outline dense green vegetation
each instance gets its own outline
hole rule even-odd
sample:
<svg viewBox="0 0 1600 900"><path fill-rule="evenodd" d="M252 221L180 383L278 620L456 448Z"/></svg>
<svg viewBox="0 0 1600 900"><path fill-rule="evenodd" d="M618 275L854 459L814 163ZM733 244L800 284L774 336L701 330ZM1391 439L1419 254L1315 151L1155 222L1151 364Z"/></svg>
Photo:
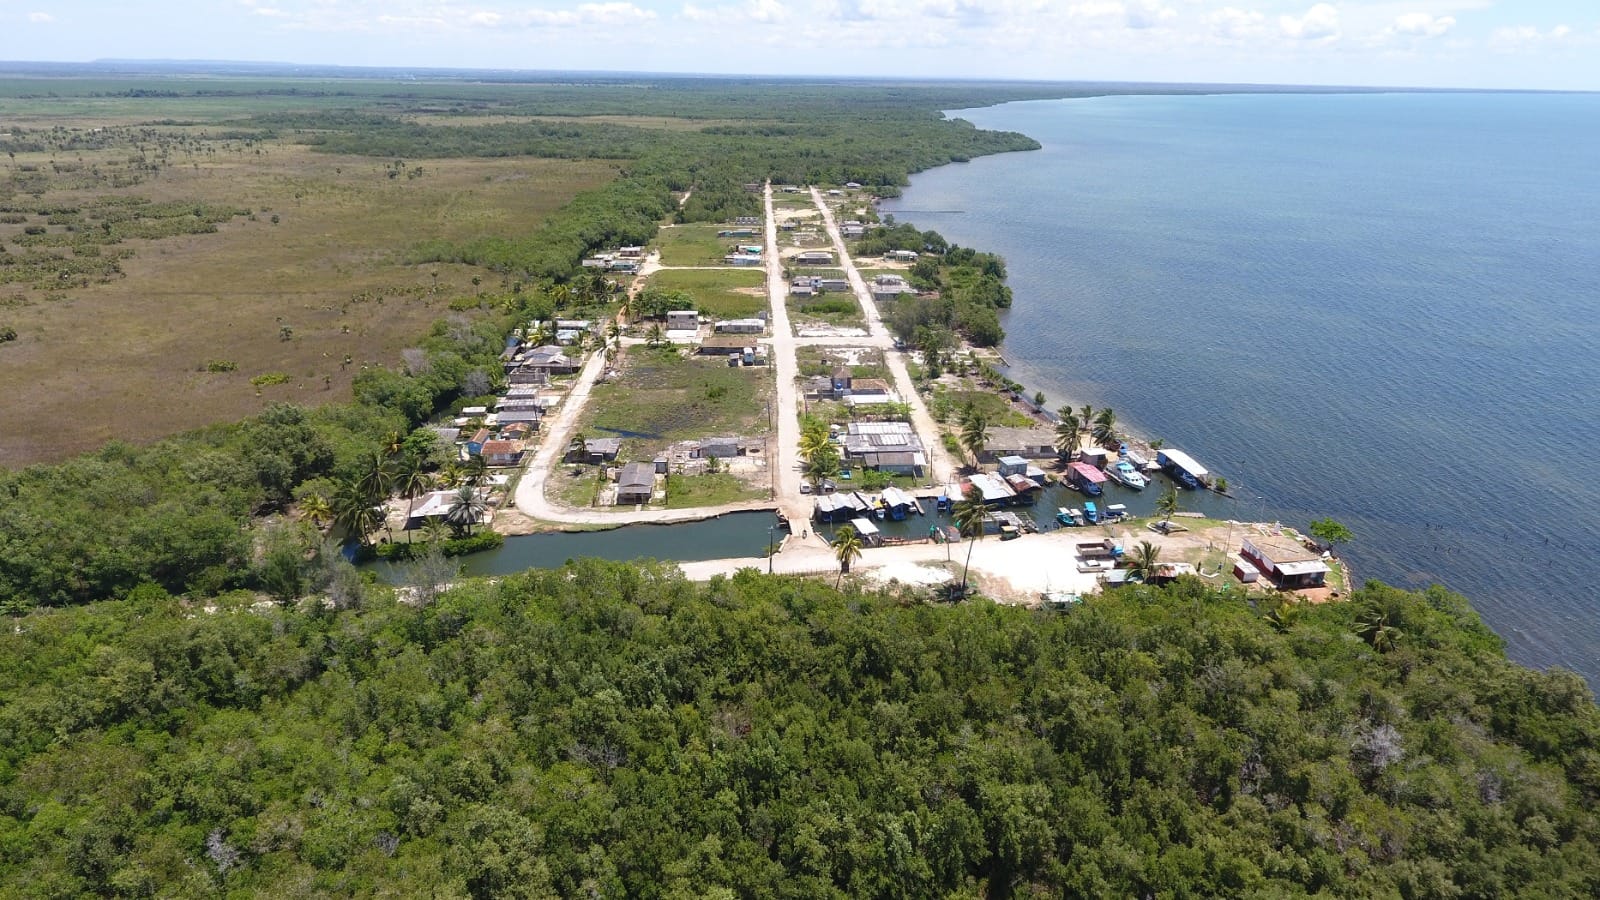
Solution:
<svg viewBox="0 0 1600 900"><path fill-rule="evenodd" d="M879 255L897 251L911 251L920 255L905 277L918 291L933 292L935 296L900 299L887 316L889 326L900 339L925 351L943 349L942 342L925 340L928 333L960 333L976 346L996 346L1005 339L998 317L998 310L1009 308L1013 299L1011 289L1007 286L1004 260L998 255L952 245L936 231L920 231L908 223L894 223L891 216L883 225L872 229L857 242L854 253L861 256Z"/></svg>
<svg viewBox="0 0 1600 900"><path fill-rule="evenodd" d="M127 601L31 613L0 635L0 893L26 897L367 895L732 897L1049 896L1593 896L1599 887L1600 713L1575 675L1535 673L1506 662L1498 641L1457 598L1438 590L1415 596L1372 585L1352 603L1259 615L1237 597L1195 582L1123 591L1064 614L972 603L946 608L750 573L698 587L650 566L584 563L464 586L419 609L368 595L361 611L248 606L249 597L221 596L210 614L143 588ZM1365 623L1379 613L1400 637L1382 646Z"/></svg>

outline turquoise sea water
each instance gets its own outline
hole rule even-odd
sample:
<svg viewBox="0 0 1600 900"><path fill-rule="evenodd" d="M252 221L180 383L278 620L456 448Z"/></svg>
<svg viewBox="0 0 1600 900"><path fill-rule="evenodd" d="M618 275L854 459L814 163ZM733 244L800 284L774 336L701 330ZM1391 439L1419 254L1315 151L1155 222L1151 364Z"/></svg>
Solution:
<svg viewBox="0 0 1600 900"><path fill-rule="evenodd" d="M1522 663L1569 666L1600 685L1600 147L1600 95L1394 94L1110 98L1022 103L956 113L982 127L1021 130L1045 144L1041 151L986 158L925 173L886 212L1007 258L1017 303L1005 320L1013 376L1051 399L1113 407L1131 430L1186 450L1241 490L1236 515L1302 525L1323 514L1342 520L1359 535L1347 552L1360 576L1411 587L1438 581L1467 595Z"/></svg>

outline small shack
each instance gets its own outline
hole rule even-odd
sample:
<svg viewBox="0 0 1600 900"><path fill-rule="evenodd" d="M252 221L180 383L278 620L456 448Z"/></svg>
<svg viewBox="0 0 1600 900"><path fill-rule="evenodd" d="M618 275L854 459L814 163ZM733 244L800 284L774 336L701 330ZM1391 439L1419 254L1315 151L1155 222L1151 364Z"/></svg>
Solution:
<svg viewBox="0 0 1600 900"><path fill-rule="evenodd" d="M653 462L629 462L622 468L618 478L616 505L627 505L648 503L652 498L655 488L656 471Z"/></svg>
<svg viewBox="0 0 1600 900"><path fill-rule="evenodd" d="M1240 550L1242 558L1281 589L1290 590L1322 587L1330 569L1323 561L1319 552L1310 549L1293 539L1277 535L1264 535L1243 539Z"/></svg>
<svg viewBox="0 0 1600 900"><path fill-rule="evenodd" d="M696 310L674 310L666 312L666 329L671 330L694 330L699 328L699 316Z"/></svg>
<svg viewBox="0 0 1600 900"><path fill-rule="evenodd" d="M1108 478L1102 471L1087 463L1079 461L1070 464L1067 471L1067 481L1087 493L1093 495L1100 494L1103 490L1102 486Z"/></svg>
<svg viewBox="0 0 1600 900"><path fill-rule="evenodd" d="M863 517L851 518L850 524L859 535L863 545L870 547L880 546L882 542L882 536L880 530L871 519Z"/></svg>

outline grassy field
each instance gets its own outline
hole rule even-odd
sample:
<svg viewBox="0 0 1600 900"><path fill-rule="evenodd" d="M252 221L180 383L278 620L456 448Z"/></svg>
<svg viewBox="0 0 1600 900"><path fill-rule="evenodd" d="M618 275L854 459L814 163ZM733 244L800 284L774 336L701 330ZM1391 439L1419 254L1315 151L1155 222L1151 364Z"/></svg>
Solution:
<svg viewBox="0 0 1600 900"><path fill-rule="evenodd" d="M851 293L827 293L806 297L791 296L788 300L791 318L798 326L823 323L839 326L865 327L865 320L860 307Z"/></svg>
<svg viewBox="0 0 1600 900"><path fill-rule="evenodd" d="M0 205L15 211L0 226L0 244L16 258L28 240L58 242L59 265L90 275L12 279L0 287L0 327L16 328L18 339L0 347L0 381L9 387L0 407L0 466L62 458L114 439L141 441L254 412L270 401L316 403L347 397L350 379L366 365L395 365L401 352L457 299L502 288L500 275L461 265L406 266L403 251L426 237L453 240L531 230L577 193L616 177L611 163L526 159L429 160L396 173L390 160L329 155L271 141L200 140L196 128L157 129L143 160L112 139L72 155L19 152L0 182ZM79 251L64 245L84 236L70 229L102 229L105 197L120 203L195 204L237 211L209 232L131 238ZM71 416L40 416L69 396L75 401ZM266 373L289 376L281 385L250 383ZM73 112L96 107L86 98Z"/></svg>
<svg viewBox="0 0 1600 900"><path fill-rule="evenodd" d="M681 290L694 298L697 309L703 314L717 319L751 317L768 307L765 289L765 276L762 271L751 269L722 269L718 270L661 270L650 277L648 286L669 290Z"/></svg>
<svg viewBox="0 0 1600 900"><path fill-rule="evenodd" d="M762 238L718 238L718 231L729 230L727 225L676 225L663 228L658 237L661 254L661 263L666 266L720 266L734 243L761 244Z"/></svg>
<svg viewBox="0 0 1600 900"><path fill-rule="evenodd" d="M672 509L721 505L735 502L766 499L768 491L754 488L747 485L736 476L728 473L709 473L697 475L669 475L667 481L667 496L666 507Z"/></svg>
<svg viewBox="0 0 1600 900"><path fill-rule="evenodd" d="M931 414L939 422L950 424L958 422L963 411L970 404L983 413L990 426L1028 428L1036 424L1029 417L1015 410L1006 399L990 391L977 390L965 391L955 391L936 389L929 405Z"/></svg>
<svg viewBox="0 0 1600 900"><path fill-rule="evenodd" d="M619 378L594 387L580 429L588 437L617 436L624 438L621 460L648 460L673 442L717 435L757 436L769 431L764 409L774 390L771 368L730 368L723 361L684 357L675 349L653 350L636 347L626 352Z"/></svg>

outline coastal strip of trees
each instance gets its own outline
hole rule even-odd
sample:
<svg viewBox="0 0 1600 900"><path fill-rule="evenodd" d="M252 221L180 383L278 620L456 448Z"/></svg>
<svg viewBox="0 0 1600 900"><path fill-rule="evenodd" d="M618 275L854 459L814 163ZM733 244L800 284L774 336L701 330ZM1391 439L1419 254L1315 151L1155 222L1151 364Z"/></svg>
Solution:
<svg viewBox="0 0 1600 900"><path fill-rule="evenodd" d="M123 601L39 611L7 623L0 645L0 894L35 897L352 895L509 897L1290 896L1594 896L1600 884L1600 712L1578 676L1517 667L1462 600L1436 588L1418 595L1371 584L1347 603L1263 612L1196 579L1114 591L1066 614L971 602L953 606L749 571L696 586L669 567L583 561L491 582L468 581L419 606L370 597L360 612L317 604L259 608L250 594L224 593L198 605L143 587Z"/></svg>

